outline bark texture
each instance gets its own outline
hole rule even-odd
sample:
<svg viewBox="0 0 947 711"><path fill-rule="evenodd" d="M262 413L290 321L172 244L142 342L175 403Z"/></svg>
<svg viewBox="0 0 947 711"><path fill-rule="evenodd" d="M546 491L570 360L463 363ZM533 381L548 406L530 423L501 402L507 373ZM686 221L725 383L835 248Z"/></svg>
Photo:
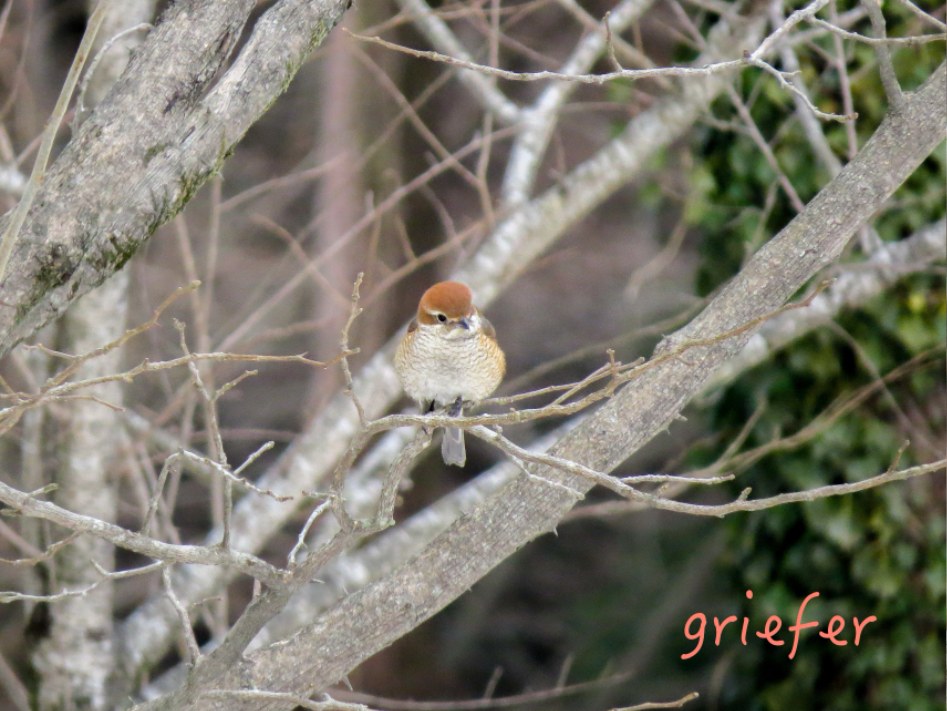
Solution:
<svg viewBox="0 0 947 711"><path fill-rule="evenodd" d="M225 66L256 4L253 0L202 1L184 0L172 4L108 95L84 123L50 169L15 243L8 274L0 286L0 355L66 310L67 306L123 266L158 226L177 214L201 185L219 170L237 142L287 86L303 62L340 19L352 0L281 0L259 17L233 64ZM0 231L8 223L0 219Z"/></svg>

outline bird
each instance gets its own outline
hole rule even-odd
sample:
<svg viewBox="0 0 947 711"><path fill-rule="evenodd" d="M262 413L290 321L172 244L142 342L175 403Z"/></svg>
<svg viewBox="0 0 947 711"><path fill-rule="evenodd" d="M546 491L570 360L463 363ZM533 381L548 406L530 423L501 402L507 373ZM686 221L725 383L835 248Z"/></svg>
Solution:
<svg viewBox="0 0 947 711"><path fill-rule="evenodd" d="M430 286L421 297L415 318L411 322L396 351L394 361L396 371L406 394L417 402L423 412L432 412L436 408L446 408L449 416L462 416L464 407L484 399L493 393L502 381L506 368L505 356L497 341L494 328L473 303L473 293L467 285L456 281L443 281ZM464 467L466 455L463 433L459 428L446 428L441 447L444 464Z"/></svg>

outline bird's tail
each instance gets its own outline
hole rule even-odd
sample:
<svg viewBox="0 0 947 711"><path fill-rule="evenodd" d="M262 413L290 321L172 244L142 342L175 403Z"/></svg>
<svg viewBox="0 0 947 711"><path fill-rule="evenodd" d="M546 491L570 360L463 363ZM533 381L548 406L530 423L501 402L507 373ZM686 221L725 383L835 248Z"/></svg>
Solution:
<svg viewBox="0 0 947 711"><path fill-rule="evenodd" d="M466 460L466 455L464 437L464 431L458 428L445 428L441 446L442 457L445 464L463 467Z"/></svg>
<svg viewBox="0 0 947 711"><path fill-rule="evenodd" d="M464 437L464 431L458 428L445 428L441 448L443 461L448 465L463 467L466 460L466 455ZM448 410L448 414L452 417L456 417L463 414L463 399L459 395Z"/></svg>

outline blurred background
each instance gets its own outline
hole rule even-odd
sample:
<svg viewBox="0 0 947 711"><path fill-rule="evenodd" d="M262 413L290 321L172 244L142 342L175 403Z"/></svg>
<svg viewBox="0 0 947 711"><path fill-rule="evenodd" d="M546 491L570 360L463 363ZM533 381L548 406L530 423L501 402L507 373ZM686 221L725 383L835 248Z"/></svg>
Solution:
<svg viewBox="0 0 947 711"><path fill-rule="evenodd" d="M378 708L415 708L383 699L457 700L524 695L512 708L601 709L701 692L688 709L942 709L945 691L945 477L940 473L850 496L709 520L631 508L596 493L556 531L522 549L448 609L363 665L349 681ZM362 41L339 27L315 53L283 96L241 142L223 170L129 262L128 326L144 322L171 291L197 278L203 286L168 312L187 324L194 350L335 356L355 275L363 271L362 314L351 333L353 370L400 331L429 283L450 276L478 248L504 213L499 194L514 132L486 114L452 67ZM834 170L814 144L790 94L765 73L747 69L690 130L573 228L486 308L509 360L503 395L580 379L605 362L607 347L624 363L649 354L656 342L685 321L829 180ZM697 501L726 502L748 486L759 496L861 479L887 470L907 441L899 466L928 462L945 455L945 264L935 261L787 347L687 408L686 416L615 473L686 473L711 465L738 474L736 482L688 496ZM38 141L86 23L84 2L10 0L0 5L0 165L28 174ZM556 70L615 3L604 0L484 0L431 3L476 60L520 71ZM818 123L830 154L843 165L877 128L887 109L874 47L808 25L792 46L812 101L826 113L859 113L856 121ZM218 403L228 461L239 462L269 439L278 444L258 465L273 461L343 384L341 371L263 364ZM563 107L532 192L538 195L599 150L632 119L687 82L656 79L579 86ZM718 648L709 637L691 660L683 625L692 614L749 616L753 631L772 613L790 624L803 597L817 591L806 618L878 616L855 649L805 633L796 658L753 637L743 647L732 625ZM688 62L700 51L695 41L741 3L656 0L619 37L641 55L628 68ZM864 262L871 247L908 238L945 217L945 150L942 144L851 245L845 263ZM180 393L189 375L183 368L137 379L123 390L125 406L199 451L209 448L200 409ZM400 515L418 511L499 460L499 453L468 437L468 467L446 469L433 452L416 471ZM345 29L422 50L431 45L394 0L360 1L343 20ZM135 441L115 465L120 519L139 516L141 468L159 468L164 454ZM943 3L885 2L889 37L934 33L946 17ZM944 59L944 42L891 45L893 65L905 90L916 88ZM198 540L211 521L206 487L184 477L172 518L181 541ZM6 673L24 675L31 610L11 605L0 609L0 644ZM125 348L123 365L179 356L178 336L167 318ZM872 37L871 21L860 2L837 1L823 14L848 30ZM125 617L161 582L144 576L117 585L116 617ZM542 82L500 82L509 99L527 106L545 90ZM0 446L4 472L20 467L23 430L18 427ZM31 356L22 350L3 364L3 378L21 384ZM274 559L286 554L305 513L267 551ZM533 424L507 431L525 445L553 423ZM0 564L2 589L18 589L23 570ZM212 373L218 385L238 377L245 366L217 364ZM0 210L16 205L17 189L0 189ZM768 3L786 16L803 3ZM37 339L56 348L55 326ZM233 601L246 600L246 583L232 588ZM5 535L0 556L19 555ZM611 70L607 56L594 69Z"/></svg>

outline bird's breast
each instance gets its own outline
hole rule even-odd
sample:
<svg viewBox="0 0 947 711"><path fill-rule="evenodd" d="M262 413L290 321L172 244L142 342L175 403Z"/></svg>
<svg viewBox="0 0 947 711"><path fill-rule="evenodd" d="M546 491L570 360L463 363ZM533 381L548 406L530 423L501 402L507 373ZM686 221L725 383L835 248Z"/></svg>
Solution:
<svg viewBox="0 0 947 711"><path fill-rule="evenodd" d="M463 400L476 401L488 397L498 386L505 369L503 355L495 342L482 333L478 333L467 339L447 339L428 329L421 327L407 335L401 344L396 355L396 367L407 395L420 402L433 401L442 406L451 403L460 396Z"/></svg>

